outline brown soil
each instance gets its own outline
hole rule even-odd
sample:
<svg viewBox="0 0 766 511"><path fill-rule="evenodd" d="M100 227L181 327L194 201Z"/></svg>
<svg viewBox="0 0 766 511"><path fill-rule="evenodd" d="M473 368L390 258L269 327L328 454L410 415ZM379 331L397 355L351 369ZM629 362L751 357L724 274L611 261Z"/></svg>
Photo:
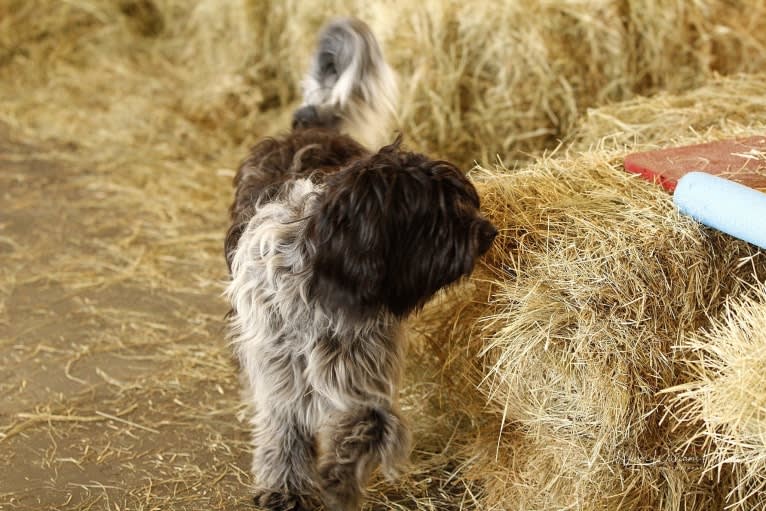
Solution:
<svg viewBox="0 0 766 511"><path fill-rule="evenodd" d="M0 251L3 286L0 291L0 429L0 509L160 509L233 509L250 507L247 489L247 433L237 416L237 378L222 333L225 304L212 289L207 295L182 292L211 270L203 267L185 267L177 289L149 287L119 275L127 269L102 264L111 257L101 253L104 246L119 246L129 234L123 218L146 220L140 211L115 208L115 202L104 203L92 186L82 186L108 176L96 174L87 167L59 162L39 148L3 140L0 144ZM81 271L88 268L91 281L65 285L47 275L74 270L74 259ZM93 218L115 219L112 229Z"/></svg>

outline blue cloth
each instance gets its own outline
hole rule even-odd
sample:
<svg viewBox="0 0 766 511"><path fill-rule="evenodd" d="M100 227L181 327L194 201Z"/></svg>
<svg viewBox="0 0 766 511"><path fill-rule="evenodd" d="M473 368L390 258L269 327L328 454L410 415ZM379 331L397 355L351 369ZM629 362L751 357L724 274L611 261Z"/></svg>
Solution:
<svg viewBox="0 0 766 511"><path fill-rule="evenodd" d="M726 179L701 172L692 172L679 179L673 198L674 202L681 212L706 225L753 244L766 249L766 194Z"/></svg>

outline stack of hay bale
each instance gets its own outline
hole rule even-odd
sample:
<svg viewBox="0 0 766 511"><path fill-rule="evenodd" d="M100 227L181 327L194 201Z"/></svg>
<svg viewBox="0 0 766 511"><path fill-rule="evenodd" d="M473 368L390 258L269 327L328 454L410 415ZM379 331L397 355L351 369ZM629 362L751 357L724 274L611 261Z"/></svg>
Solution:
<svg viewBox="0 0 766 511"><path fill-rule="evenodd" d="M255 61L265 79L285 97L284 86L299 82L311 48L307 42L329 16L354 14L366 20L381 39L387 57L401 76L401 123L406 139L420 148L461 162L496 161L498 155L506 162L525 157L568 137L587 108L663 91L679 93L704 83L716 73L758 72L766 63L766 6L756 0L740 0L732 4L715 0L682 1L636 0L522 0L510 2L487 2L480 0L440 0L371 2L358 0L227 0L227 4L247 3L258 47L266 50Z"/></svg>
<svg viewBox="0 0 766 511"><path fill-rule="evenodd" d="M590 141L581 134L579 154L572 149L538 159L522 169L478 169L475 174L488 214L502 231L485 265L464 288L426 310L417 329L428 331L430 339L450 339L448 343L432 343L445 363L445 370L463 379L446 393L460 403L478 403L473 413L484 418L471 448L476 454L467 472L485 487L481 509L616 509L707 510L729 506L743 510L764 509L766 473L766 297L766 255L745 243L705 228L676 213L668 193L623 171L625 126L638 125L632 148L672 142L704 141L720 137L766 133L766 102L752 87L766 83L764 75L723 79L683 95L644 99L591 112L578 132L596 134ZM670 126L659 112L667 112L679 122ZM687 126L695 126L704 133L683 132ZM734 122L739 115L749 125Z"/></svg>

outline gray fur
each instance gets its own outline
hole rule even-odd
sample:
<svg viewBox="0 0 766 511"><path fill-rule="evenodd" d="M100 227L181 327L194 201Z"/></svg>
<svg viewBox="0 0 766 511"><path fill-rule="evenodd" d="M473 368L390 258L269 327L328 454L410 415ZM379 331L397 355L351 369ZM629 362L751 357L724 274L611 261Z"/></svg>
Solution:
<svg viewBox="0 0 766 511"><path fill-rule="evenodd" d="M362 323L328 315L308 300L308 263L313 249L304 237L305 219L311 212L320 186L301 178L285 186L277 199L258 206L241 237L232 261L231 280L225 292L233 307L231 339L245 377L252 414L254 452L252 469L261 505L276 509L301 509L301 501L319 493L332 510L358 510L364 487L372 470L380 464L385 475L393 476L409 454L410 436L397 410L396 396L403 354L398 321L385 312Z"/></svg>
<svg viewBox="0 0 766 511"><path fill-rule="evenodd" d="M369 27L362 21L352 18L333 20L321 32L316 52L312 60L309 71L303 82L303 106L313 106L325 125L335 124L337 128L373 150L388 140L391 121L397 116L395 112L398 93L395 77L385 60L381 48Z"/></svg>

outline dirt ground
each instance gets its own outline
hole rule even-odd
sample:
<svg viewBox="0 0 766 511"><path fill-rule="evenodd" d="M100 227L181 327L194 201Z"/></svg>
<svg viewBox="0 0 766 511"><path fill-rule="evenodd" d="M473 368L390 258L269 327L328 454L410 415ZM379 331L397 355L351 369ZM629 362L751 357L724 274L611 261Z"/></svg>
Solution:
<svg viewBox="0 0 766 511"><path fill-rule="evenodd" d="M225 230L229 174L211 175L206 197L216 201L194 200L195 191L176 190L173 201L162 201L171 176L134 170L120 175L101 165L90 165L76 144L58 147L14 141L5 128L0 133L0 396L0 510L185 510L254 509L249 493L249 439L240 404L237 370L225 340L225 300L220 296L226 272L220 248ZM460 462L450 447L450 431L459 427L460 413L427 408L428 397L435 394L436 363L426 354L414 348L410 375L403 391L403 409L414 421L416 444L412 474L397 485L378 483L370 494L371 509L411 509L415 498L429 509L467 509L476 490L463 480L450 477ZM178 213L184 194L189 195L190 211ZM198 206L206 210L197 215L192 212Z"/></svg>
<svg viewBox="0 0 766 511"><path fill-rule="evenodd" d="M39 148L0 140L0 255L4 282L14 283L0 292L0 395L0 509L157 509L173 502L172 508L206 509L215 508L237 509L247 503L247 435L237 417L237 378L223 336L224 301L217 296L215 280L222 277L223 264L213 276L207 267L187 267L177 271L178 288L149 288L131 281L128 266L114 266L101 252L126 241L125 221L111 229L91 219L132 216L135 224L149 220L139 211L100 207L102 193L82 184L99 178L90 168L58 162ZM49 279L47 273L80 272L88 266L92 280L69 286ZM208 295L186 292L182 289L201 285L201 278L211 287Z"/></svg>

